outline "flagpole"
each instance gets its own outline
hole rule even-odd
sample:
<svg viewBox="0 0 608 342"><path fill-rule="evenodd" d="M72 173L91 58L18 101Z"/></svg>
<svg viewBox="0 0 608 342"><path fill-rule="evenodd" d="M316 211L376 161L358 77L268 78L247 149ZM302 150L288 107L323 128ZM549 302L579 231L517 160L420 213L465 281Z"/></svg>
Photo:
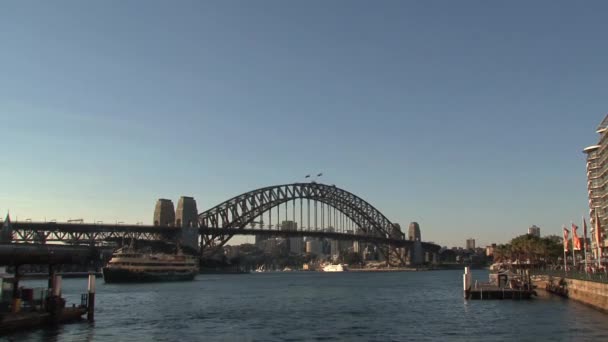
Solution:
<svg viewBox="0 0 608 342"><path fill-rule="evenodd" d="M573 222L571 220L571 225L572 231L571 235L572 247L573 263L573 267L576 268L576 257L575 248L574 237L575 233L574 226Z"/></svg>
<svg viewBox="0 0 608 342"><path fill-rule="evenodd" d="M565 247L563 252L564 254L564 272L567 272L567 261L566 254L566 250Z"/></svg>
<svg viewBox="0 0 608 342"><path fill-rule="evenodd" d="M596 243L596 248L597 262L598 268L601 268L601 250L599 238L600 238L600 227L599 216L598 212L599 208L596 207L594 211L595 215L594 226L595 224L594 235Z"/></svg>
<svg viewBox="0 0 608 342"><path fill-rule="evenodd" d="M582 216L583 224L583 232L584 236L583 245L584 257L585 271L586 273L588 269L587 260L587 253L586 249L587 245L586 241L587 237L587 228L585 220L584 215Z"/></svg>
<svg viewBox="0 0 608 342"><path fill-rule="evenodd" d="M564 244L563 248L564 256L564 272L567 273L567 256L566 256L568 241L568 232L565 226L563 226L563 231L562 233L564 237Z"/></svg>

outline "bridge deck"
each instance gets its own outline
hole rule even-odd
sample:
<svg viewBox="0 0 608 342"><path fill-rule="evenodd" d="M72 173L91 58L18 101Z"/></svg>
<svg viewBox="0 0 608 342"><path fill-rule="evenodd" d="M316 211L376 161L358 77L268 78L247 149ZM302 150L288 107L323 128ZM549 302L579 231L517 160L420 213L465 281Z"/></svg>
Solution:
<svg viewBox="0 0 608 342"><path fill-rule="evenodd" d="M167 227L144 225L107 224L69 223L47 222L12 222L12 228L17 236L17 241L32 242L59 241L63 242L84 244L88 242L96 242L123 239L162 240L169 241L180 236L183 228L177 227ZM414 241L378 236L316 230L286 230L251 228L252 227L234 228L198 227L198 234L203 235L228 236L237 235L268 235L284 237L313 237L366 242L389 245L397 247L406 247L414 245ZM438 251L440 246L431 243L421 242L424 250Z"/></svg>

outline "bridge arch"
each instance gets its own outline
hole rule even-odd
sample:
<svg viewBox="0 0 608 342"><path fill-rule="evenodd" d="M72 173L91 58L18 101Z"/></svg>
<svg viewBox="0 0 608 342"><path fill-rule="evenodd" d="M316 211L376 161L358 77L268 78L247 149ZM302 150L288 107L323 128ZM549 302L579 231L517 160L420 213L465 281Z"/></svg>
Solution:
<svg viewBox="0 0 608 342"><path fill-rule="evenodd" d="M302 199L306 199L324 203L346 215L355 225L363 231L365 235L388 238L393 234L394 225L388 218L368 202L350 192L332 185L311 182L309 183L299 183L287 184L265 187L250 191L234 197L204 212L199 215L199 226L203 228L224 228L232 230L244 228L266 212L287 202ZM234 234L228 234L209 237L203 244L218 246L224 245Z"/></svg>

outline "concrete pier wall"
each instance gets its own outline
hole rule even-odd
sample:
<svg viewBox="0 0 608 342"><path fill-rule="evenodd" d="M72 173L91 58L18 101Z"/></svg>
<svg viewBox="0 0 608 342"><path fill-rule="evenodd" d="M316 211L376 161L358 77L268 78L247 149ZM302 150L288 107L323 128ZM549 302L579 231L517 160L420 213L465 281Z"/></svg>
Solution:
<svg viewBox="0 0 608 342"><path fill-rule="evenodd" d="M541 289L575 300L599 310L608 313L608 283L604 283L567 278L542 276L537 278L535 284Z"/></svg>

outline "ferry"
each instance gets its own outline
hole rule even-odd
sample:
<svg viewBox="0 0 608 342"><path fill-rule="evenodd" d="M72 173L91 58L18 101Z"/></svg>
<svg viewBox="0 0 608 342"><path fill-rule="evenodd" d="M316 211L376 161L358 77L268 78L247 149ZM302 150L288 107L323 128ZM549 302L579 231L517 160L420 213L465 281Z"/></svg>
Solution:
<svg viewBox="0 0 608 342"><path fill-rule="evenodd" d="M196 258L188 255L184 255L179 248L176 254L154 253L146 253L136 250L131 247L123 247L115 252L106 267L102 267L103 278L106 283L150 282L169 281L182 281L193 280L199 270L198 266L198 262Z"/></svg>
<svg viewBox="0 0 608 342"><path fill-rule="evenodd" d="M336 265L330 264L326 265L321 269L325 272L341 272L348 271L348 268L346 264L338 264Z"/></svg>

